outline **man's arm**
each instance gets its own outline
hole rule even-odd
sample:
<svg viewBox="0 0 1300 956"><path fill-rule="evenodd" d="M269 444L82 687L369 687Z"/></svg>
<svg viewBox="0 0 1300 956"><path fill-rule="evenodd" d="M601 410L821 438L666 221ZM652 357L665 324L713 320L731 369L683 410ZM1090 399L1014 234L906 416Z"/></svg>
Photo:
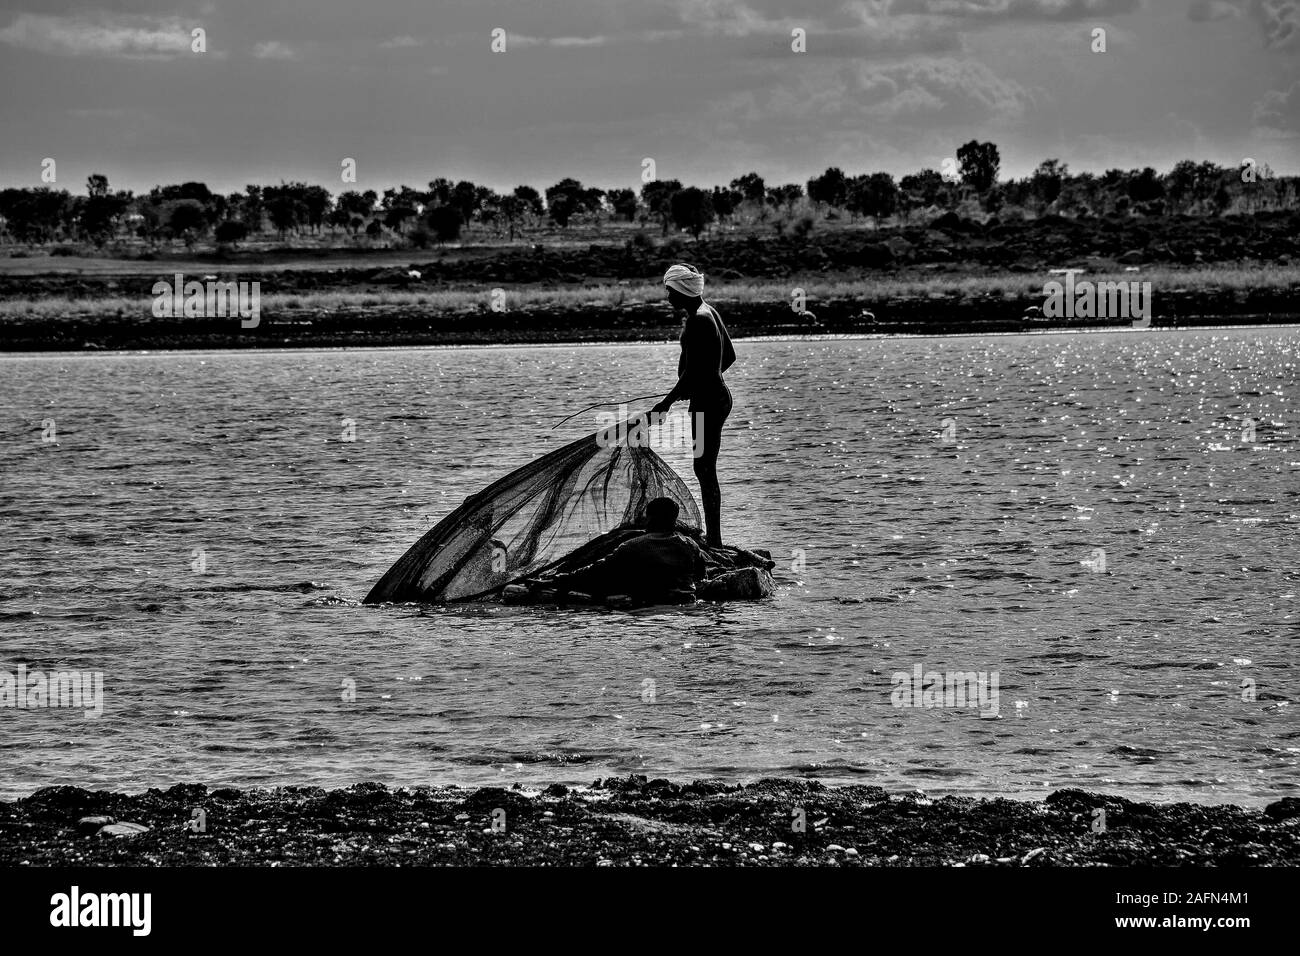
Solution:
<svg viewBox="0 0 1300 956"><path fill-rule="evenodd" d="M678 535L679 540L683 542L690 554L690 564L692 577L697 583L705 578L707 571L707 562L700 547L693 539L683 535Z"/></svg>

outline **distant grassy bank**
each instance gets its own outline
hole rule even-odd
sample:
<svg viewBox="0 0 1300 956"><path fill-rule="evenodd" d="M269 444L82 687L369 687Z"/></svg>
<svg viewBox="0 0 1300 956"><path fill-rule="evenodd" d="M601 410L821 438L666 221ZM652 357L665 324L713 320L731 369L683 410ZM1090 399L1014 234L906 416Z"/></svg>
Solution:
<svg viewBox="0 0 1300 956"><path fill-rule="evenodd" d="M727 239L686 245L677 240L555 246L447 248L412 262L359 254L313 258L309 251L279 250L265 261L256 256L141 262L84 262L80 267L32 272L10 263L0 264L0 350L266 347L654 340L671 338L676 330L657 278L672 261L692 261L708 276L707 293L737 337L772 334L1005 332L1028 328L1025 311L1044 302L1044 286L1056 268L1077 268L1086 281L1151 282L1154 326L1280 323L1300 321L1300 215L1277 213L1214 220L1121 218L1078 221L1049 216L1027 222L981 223L948 214L924 226L791 237ZM171 281L178 271L188 280L259 281L261 317L257 328L242 329L237 318L154 318L152 289L159 280Z"/></svg>
<svg viewBox="0 0 1300 956"><path fill-rule="evenodd" d="M492 289L503 288L505 305L510 311L585 310L616 310L663 304L664 294L660 282L594 282L588 285L558 287L534 284L488 287L300 290L277 293L274 278L263 278L262 313L397 308L436 315L465 315L490 310ZM717 306L771 304L789 307L795 289L802 289L807 310L814 312L819 303L837 302L890 303L905 300L953 300L958 303L992 299L1013 304L1040 302L1045 282L1061 278L1052 274L919 274L874 278L825 278L793 276L784 281L742 280L709 285L705 297ZM1159 267L1138 272L1108 271L1080 273L1075 281L1112 282L1151 282L1154 293L1204 294L1300 293L1300 264L1292 265L1218 265L1187 269ZM0 319L57 319L68 316L141 316L151 312L153 295L103 295L0 298Z"/></svg>
<svg viewBox="0 0 1300 956"><path fill-rule="evenodd" d="M493 289L502 288L506 310L523 312L639 309L664 305L664 290L659 282L594 282L588 285L555 287L536 284L487 287L326 289L277 292L275 278L261 278L263 316L294 312L352 311L374 309L418 312L430 316L465 316L491 311ZM769 306L790 310L795 289L802 289L806 310L815 313L819 304L854 301L873 311L898 302L943 302L947 304L1000 301L1013 308L1042 302L1044 282L1060 278L1049 274L912 274L877 278L833 279L794 276L784 281L762 280L726 281L710 285L705 296L717 306ZM1221 265L1189 268L1158 267L1138 272L1114 270L1080 273L1076 281L1150 282L1157 298L1164 293L1241 297L1253 294L1300 294L1300 266ZM0 320L44 319L55 321L67 317L141 317L151 315L153 295L55 295L0 299Z"/></svg>
<svg viewBox="0 0 1300 956"><path fill-rule="evenodd" d="M0 298L0 348L7 351L166 348L219 348L668 340L678 332L658 283L595 282L580 286L511 285L450 288L390 287L301 289L277 293L275 277L262 277L259 326L244 330L238 318L155 318L150 294L57 295ZM708 299L719 307L734 337L801 334L1014 332L1046 325L1026 319L1025 311L1043 304L1043 286L1053 275L923 273L874 278L792 277L788 279L723 281L709 286ZM1094 281L1151 282L1154 327L1300 322L1300 265L1264 267L1224 265L1184 269L1164 266L1138 272L1110 270L1079 276ZM1123 321L1063 321L1045 324L1079 328L1130 324ZM795 289L802 289L804 313L791 308ZM494 288L503 311L492 309Z"/></svg>

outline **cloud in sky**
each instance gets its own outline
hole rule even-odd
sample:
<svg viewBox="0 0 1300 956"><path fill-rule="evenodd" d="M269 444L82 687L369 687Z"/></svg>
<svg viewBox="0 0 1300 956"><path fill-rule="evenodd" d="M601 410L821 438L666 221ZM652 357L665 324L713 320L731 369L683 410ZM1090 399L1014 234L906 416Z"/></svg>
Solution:
<svg viewBox="0 0 1300 956"><path fill-rule="evenodd" d="M1300 50L1300 0L1250 0L1249 7L1250 13L1260 24L1264 32L1267 44L1270 48L1294 53Z"/></svg>
<svg viewBox="0 0 1300 956"><path fill-rule="evenodd" d="M297 59L298 55L296 51L288 45L278 40L272 40L257 43L254 48L253 54L256 58L266 60L292 60Z"/></svg>
<svg viewBox="0 0 1300 956"><path fill-rule="evenodd" d="M1189 6L1188 17L1195 22L1211 22L1233 18L1240 18L1245 15L1243 8L1232 0L1192 0Z"/></svg>
<svg viewBox="0 0 1300 956"><path fill-rule="evenodd" d="M1280 171L1300 167L1300 158L1262 155L1294 134L1298 0L802 0L549 0L543 5L504 0L366 0L51 0L0 0L0 85L23 94L0 98L0 186L24 180L41 156L61 154L104 168L126 188L146 188L179 170L225 190L259 179L337 180L339 158L353 155L372 189L448 175L505 187L521 182L544 186L567 174L609 188L637 178L643 156L656 156L662 175L708 183L728 181L747 167L798 180L834 164L851 171L909 172L932 165L971 137L998 141L1009 175L1024 175L1049 155L1083 169L1138 162L1167 168L1193 148L1223 164L1254 153ZM1094 56L1088 46L1094 26L1109 29L1110 53ZM208 55L190 55L190 29L207 29ZM506 30L508 52L491 52L491 32ZM791 50L794 29L806 30L806 53Z"/></svg>
<svg viewBox="0 0 1300 956"><path fill-rule="evenodd" d="M1271 129L1290 133L1294 139L1300 131L1300 81L1285 91L1269 91L1256 105L1253 118L1261 126Z"/></svg>
<svg viewBox="0 0 1300 956"><path fill-rule="evenodd" d="M1100 18L1131 13L1141 7L1141 0L885 0L883 6L891 12L921 12L961 19L978 20L1064 21Z"/></svg>
<svg viewBox="0 0 1300 956"><path fill-rule="evenodd" d="M48 54L134 58L170 57L191 53L192 31L197 24L184 22L175 17L163 18L135 16L94 16L90 15L56 16L22 13L0 31L0 43Z"/></svg>
<svg viewBox="0 0 1300 956"><path fill-rule="evenodd" d="M518 47L540 46L561 47L587 47L604 45L609 39L604 36L569 36L539 37L507 34L507 47L513 46Z"/></svg>
<svg viewBox="0 0 1300 956"><path fill-rule="evenodd" d="M806 30L809 54L852 56L919 53L930 54L960 49L963 33L1015 23L1061 23L1099 19L1131 13L1139 8L1142 0L849 0L842 2L823 0L793 5L783 0L678 0L686 34L754 38L782 38L787 41L793 28Z"/></svg>
<svg viewBox="0 0 1300 956"><path fill-rule="evenodd" d="M865 63L829 65L795 83L768 81L765 86L739 90L711 105L710 114L713 121L723 121L755 131L779 128L807 142L814 142L828 125L846 128L883 123L914 129L965 128L976 124L994 128L1016 120L1033 104L1033 94L1016 82L1001 78L985 65L972 60L938 57L875 66Z"/></svg>
<svg viewBox="0 0 1300 956"><path fill-rule="evenodd" d="M1011 120L1020 117L1032 102L1032 94L1016 82L999 77L990 67L976 61L947 58L912 61L875 69L863 69L859 74L859 88L872 102L866 107L870 115L899 119L920 119L945 118L958 123Z"/></svg>
<svg viewBox="0 0 1300 956"><path fill-rule="evenodd" d="M1262 34L1265 47L1270 50L1293 53L1300 52L1300 0L1191 0L1188 10L1188 17L1195 22L1202 23L1249 18L1257 24Z"/></svg>

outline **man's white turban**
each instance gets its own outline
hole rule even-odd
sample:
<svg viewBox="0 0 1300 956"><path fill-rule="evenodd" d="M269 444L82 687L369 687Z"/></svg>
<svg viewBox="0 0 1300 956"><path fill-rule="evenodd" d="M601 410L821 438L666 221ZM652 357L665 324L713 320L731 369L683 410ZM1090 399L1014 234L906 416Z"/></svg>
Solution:
<svg viewBox="0 0 1300 956"><path fill-rule="evenodd" d="M702 296L704 285L704 275L693 267L685 264L675 264L667 270L664 276L664 284L668 287L688 296L697 297Z"/></svg>

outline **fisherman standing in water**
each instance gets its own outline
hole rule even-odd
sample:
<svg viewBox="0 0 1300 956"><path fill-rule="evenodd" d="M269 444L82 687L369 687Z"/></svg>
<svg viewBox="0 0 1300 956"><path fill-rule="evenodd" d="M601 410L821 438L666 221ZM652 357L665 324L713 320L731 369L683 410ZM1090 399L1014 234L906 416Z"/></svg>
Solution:
<svg viewBox="0 0 1300 956"><path fill-rule="evenodd" d="M685 314L676 386L652 409L652 413L664 414L677 400L688 399L694 447L697 451L693 468L699 482L706 525L706 542L719 547L723 543L720 526L721 496L717 467L723 425L732 408L732 397L722 375L735 361L736 356L728 333L717 310L703 301L704 276L692 266L678 263L665 272L664 281L675 314Z"/></svg>

